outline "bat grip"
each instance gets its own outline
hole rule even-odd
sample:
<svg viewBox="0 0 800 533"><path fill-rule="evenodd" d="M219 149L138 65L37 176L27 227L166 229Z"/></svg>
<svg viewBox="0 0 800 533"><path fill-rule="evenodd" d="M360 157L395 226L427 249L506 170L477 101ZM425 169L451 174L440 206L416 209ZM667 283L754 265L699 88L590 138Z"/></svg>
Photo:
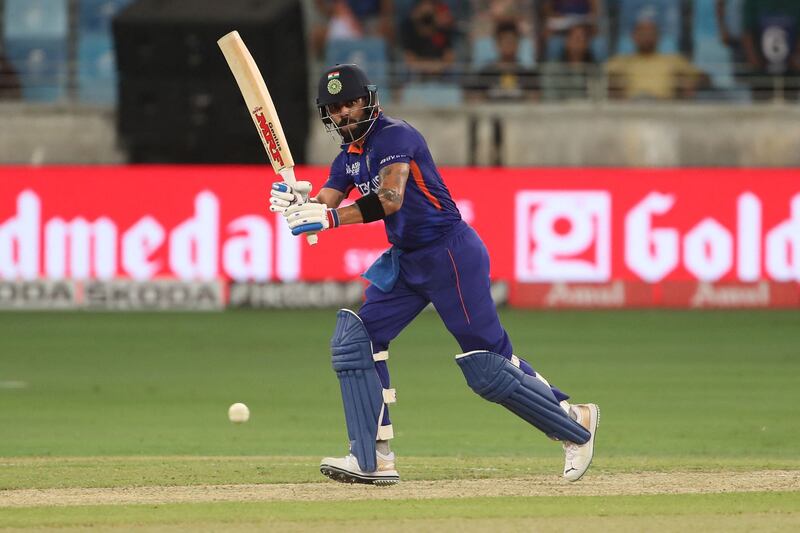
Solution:
<svg viewBox="0 0 800 533"><path fill-rule="evenodd" d="M282 179L291 186L294 186L296 183L296 179L293 166L289 166L281 169L278 172ZM306 234L306 239L309 245L316 245L318 241L318 237L316 233ZM298 202L303 202L302 196L297 193L295 193Z"/></svg>
<svg viewBox="0 0 800 533"><path fill-rule="evenodd" d="M312 246L316 245L318 241L318 237L317 233L308 233L310 234L306 234L306 239L309 245ZM302 203L303 201L302 197L299 194L295 193L296 194L297 202Z"/></svg>

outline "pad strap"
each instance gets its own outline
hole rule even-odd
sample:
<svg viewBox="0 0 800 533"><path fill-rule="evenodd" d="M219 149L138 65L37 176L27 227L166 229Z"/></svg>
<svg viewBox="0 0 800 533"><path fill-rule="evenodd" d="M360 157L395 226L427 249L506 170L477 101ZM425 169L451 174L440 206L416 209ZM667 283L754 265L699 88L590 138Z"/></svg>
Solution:
<svg viewBox="0 0 800 533"><path fill-rule="evenodd" d="M378 431L377 440L388 440L394 438L392 423L384 424L384 422L388 417L386 405L396 403L396 390L393 388L384 388L382 392L384 404L384 407L381 412ZM382 361L387 361L389 357L389 352L384 350L373 354L373 359L376 363Z"/></svg>
<svg viewBox="0 0 800 533"><path fill-rule="evenodd" d="M383 425L379 427L378 432L377 440L389 440L394 438L393 427L390 423L387 425Z"/></svg>

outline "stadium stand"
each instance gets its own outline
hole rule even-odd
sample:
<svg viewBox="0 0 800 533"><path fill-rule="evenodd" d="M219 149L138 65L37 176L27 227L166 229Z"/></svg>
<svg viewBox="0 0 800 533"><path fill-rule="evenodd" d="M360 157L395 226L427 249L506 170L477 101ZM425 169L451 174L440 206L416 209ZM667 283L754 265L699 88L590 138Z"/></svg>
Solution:
<svg viewBox="0 0 800 533"><path fill-rule="evenodd" d="M80 0L78 14L77 78L78 98L83 103L112 104L116 102L117 71L113 39L111 32L111 20L121 9L130 4L132 0Z"/></svg>
<svg viewBox="0 0 800 533"><path fill-rule="evenodd" d="M1 0L3 55L18 78L23 100L30 102L71 102L109 106L116 105L118 76L114 43L110 28L113 16L135 0ZM714 0L605 0L600 3L600 15L591 45L593 61L601 65L612 55L630 53L634 48L630 33L636 22L643 17L655 20L660 29L659 53L683 52L712 78L712 90L697 94L701 100L746 102L750 100L749 90L736 77L737 48L723 42ZM394 12L396 20L394 40L375 34L353 39L334 39L325 43L323 55L316 60L327 64L353 62L364 64L382 90L382 102L417 102L422 106L427 91L433 105L454 105L460 90L454 86L462 84L467 75L496 60L497 54L492 36L470 34L470 13L477 8L474 2L441 0L453 15L456 61L439 80L418 79L403 62L402 43L397 37L404 21L418 0L396 0ZM544 58L538 58L538 42L534 34L522 34L518 56L520 64L528 68L542 68L542 61L554 66L547 72L560 72L564 51L564 36L558 32L548 39ZM742 0L726 0L728 31L740 32ZM559 99L558 76L553 84L548 82L548 100ZM603 84L603 68L597 68L589 76L598 87ZM400 94L407 83L417 83L407 91L408 97ZM563 89L574 94L573 87Z"/></svg>
<svg viewBox="0 0 800 533"><path fill-rule="evenodd" d="M20 75L23 99L34 102L54 102L64 99L67 94L68 64L67 46L68 42L68 5L66 0L6 0L4 4L3 27L6 54L12 66Z"/></svg>
<svg viewBox="0 0 800 533"><path fill-rule="evenodd" d="M695 64L710 76L715 91L714 98L727 98L744 101L749 100L749 93L745 88L738 86L735 77L735 70L736 66L730 49L722 41L715 11L716 0L694 0L692 8L692 29L693 59Z"/></svg>
<svg viewBox="0 0 800 533"><path fill-rule="evenodd" d="M600 1L599 14L599 19L596 23L597 28L597 32L592 39L591 45L592 53L596 61L605 61L609 56L609 40L610 25L608 7L607 2L612 0ZM565 35L559 34L550 37L547 42L547 61L556 62L561 60L563 56L565 43Z"/></svg>
<svg viewBox="0 0 800 533"><path fill-rule="evenodd" d="M480 37L473 42L472 51L472 67L477 70L485 65L497 60L498 55L493 37ZM520 64L526 67L534 67L536 64L536 56L535 43L532 38L524 37L520 40L518 53L517 57Z"/></svg>
<svg viewBox="0 0 800 533"><path fill-rule="evenodd" d="M412 82L406 84L402 90L402 103L406 105L425 105L435 107L454 107L460 105L463 101L463 93L461 88L453 84L434 82Z"/></svg>
<svg viewBox="0 0 800 533"><path fill-rule="evenodd" d="M381 88L381 101L386 104L391 98L390 91L386 90L389 86L389 59L386 41L379 37L366 37L358 39L336 40L327 41L325 53L325 65L353 63L361 65L370 73L371 80Z"/></svg>

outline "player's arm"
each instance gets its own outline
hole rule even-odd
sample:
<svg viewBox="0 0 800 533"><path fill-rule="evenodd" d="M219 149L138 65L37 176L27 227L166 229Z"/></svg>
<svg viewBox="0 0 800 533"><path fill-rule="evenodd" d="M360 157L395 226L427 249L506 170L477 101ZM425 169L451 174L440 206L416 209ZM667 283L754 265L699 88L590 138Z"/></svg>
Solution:
<svg viewBox="0 0 800 533"><path fill-rule="evenodd" d="M364 196L352 205L337 209L340 225L370 222L384 218L396 212L402 207L406 183L410 172L409 164L404 162L388 165L379 172L380 182L379 191Z"/></svg>
<svg viewBox="0 0 800 533"><path fill-rule="evenodd" d="M328 187L322 187L314 199L318 203L323 204L329 208L337 208L345 198L345 194L339 190Z"/></svg>
<svg viewBox="0 0 800 533"><path fill-rule="evenodd" d="M402 207L406 183L410 172L409 163L401 162L388 165L379 171L380 185L378 191L363 196L353 204L340 208L334 208L323 202L315 204L311 203L292 206L286 210L285 215L290 227L295 235L310 232L317 232L346 224L367 223L382 219L396 212Z"/></svg>

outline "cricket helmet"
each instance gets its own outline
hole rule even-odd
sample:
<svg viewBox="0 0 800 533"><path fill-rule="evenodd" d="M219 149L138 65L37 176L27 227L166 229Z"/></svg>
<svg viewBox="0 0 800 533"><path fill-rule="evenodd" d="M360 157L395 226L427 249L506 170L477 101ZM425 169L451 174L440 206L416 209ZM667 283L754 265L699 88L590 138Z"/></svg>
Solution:
<svg viewBox="0 0 800 533"><path fill-rule="evenodd" d="M377 118L380 111L377 90L377 86L372 83L365 72L357 64L338 64L325 70L319 79L316 104L323 123L328 131L338 133L344 143L348 144L363 139L369 131ZM358 99L367 96L367 104L363 107L367 113L366 117L354 123L356 127L350 132L345 132L332 120L329 106Z"/></svg>

